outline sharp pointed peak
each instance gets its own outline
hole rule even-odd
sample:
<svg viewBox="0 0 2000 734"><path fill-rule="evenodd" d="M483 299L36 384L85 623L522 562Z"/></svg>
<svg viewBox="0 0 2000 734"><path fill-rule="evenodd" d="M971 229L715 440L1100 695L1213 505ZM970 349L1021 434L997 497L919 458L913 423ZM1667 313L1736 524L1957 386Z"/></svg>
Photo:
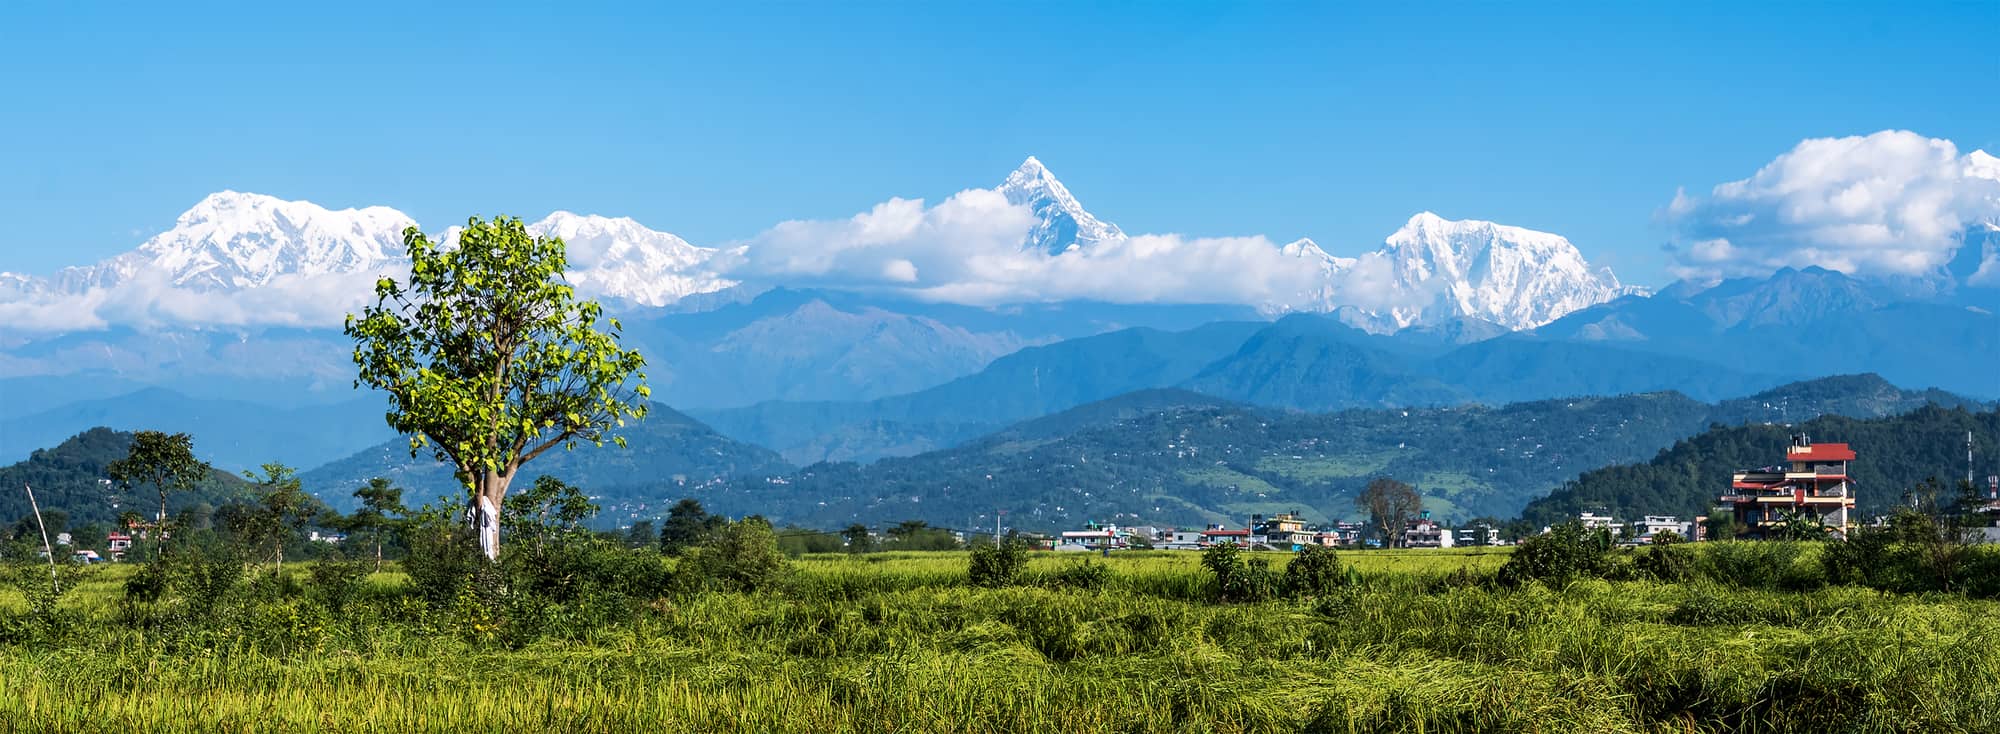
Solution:
<svg viewBox="0 0 2000 734"><path fill-rule="evenodd" d="M1017 187L1025 187L1043 182L1060 186L1053 173L1037 158L1031 155L1026 158L1020 165L1009 174L1004 185L1009 185Z"/></svg>

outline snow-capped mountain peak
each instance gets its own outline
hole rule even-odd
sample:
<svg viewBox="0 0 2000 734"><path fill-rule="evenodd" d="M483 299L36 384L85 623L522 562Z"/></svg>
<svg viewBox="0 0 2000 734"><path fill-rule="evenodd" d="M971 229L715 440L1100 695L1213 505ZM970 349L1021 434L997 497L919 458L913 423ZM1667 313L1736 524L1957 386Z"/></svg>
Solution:
<svg viewBox="0 0 2000 734"><path fill-rule="evenodd" d="M1592 268L1570 242L1559 235L1479 220L1450 220L1428 211L1417 213L1387 239L1375 256L1387 260L1392 288L1402 293L1401 303L1377 315L1384 320L1381 328L1392 329L1462 317L1480 318L1513 329L1533 328L1570 312L1623 295L1627 291L1607 269Z"/></svg>
<svg viewBox="0 0 2000 734"><path fill-rule="evenodd" d="M675 235L650 229L631 219L578 214L559 210L527 227L535 235L561 238L565 241L569 267L567 277L582 293L612 297L650 306L666 305L690 295L717 291L737 284L721 277L708 266L718 251L693 245Z"/></svg>
<svg viewBox="0 0 2000 734"><path fill-rule="evenodd" d="M65 269L56 278L63 289L117 285L143 272L162 275L172 284L197 290L229 290L267 285L280 274L308 276L366 270L401 258L403 230L414 223L405 213L386 207L330 210L307 201L288 201L261 194L224 191L211 194L177 217L174 227L147 240L135 250L91 266Z"/></svg>
<svg viewBox="0 0 2000 734"><path fill-rule="evenodd" d="M1114 224L1101 221L1086 211L1064 185L1036 157L1030 156L996 189L1011 204L1029 206L1039 221L1030 234L1029 243L1034 249L1055 255L1075 249L1084 249L1098 242L1124 238L1124 233Z"/></svg>

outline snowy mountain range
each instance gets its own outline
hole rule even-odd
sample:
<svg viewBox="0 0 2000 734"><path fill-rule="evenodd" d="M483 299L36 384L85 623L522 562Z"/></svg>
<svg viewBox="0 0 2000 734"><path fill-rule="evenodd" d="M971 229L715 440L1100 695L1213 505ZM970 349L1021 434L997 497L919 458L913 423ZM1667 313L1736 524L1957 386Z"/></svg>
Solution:
<svg viewBox="0 0 2000 734"><path fill-rule="evenodd" d="M1517 330L1537 327L1571 312L1633 292L1606 269L1593 269L1573 245L1560 236L1481 221L1450 221L1424 211L1386 239L1381 247L1354 257L1334 257L1308 238L1277 248L1303 272L1295 281L1314 284L1304 293L1273 292L1255 305L1273 314L1289 311L1336 312L1356 326L1379 332L1470 318ZM93 265L68 268L46 278L0 272L0 302L47 301L145 282L202 294L266 291L262 304L284 300L268 292L329 276L363 282L404 269L401 232L415 221L390 207L330 210L306 201L287 201L264 195L226 191L208 196L177 219L173 227L128 252ZM666 306L696 295L721 292L756 277L731 270L749 245L706 248L631 220L558 211L530 225L532 233L565 238L569 246L570 279L585 295L644 306ZM1018 248L1034 257L1084 260L1101 247L1130 240L1118 226L1093 216L1041 162L1031 156L995 189L1010 206L1026 208L1032 222ZM308 326L316 314L278 322ZM322 286L313 297L347 291ZM783 287L785 282L755 282L758 287Z"/></svg>

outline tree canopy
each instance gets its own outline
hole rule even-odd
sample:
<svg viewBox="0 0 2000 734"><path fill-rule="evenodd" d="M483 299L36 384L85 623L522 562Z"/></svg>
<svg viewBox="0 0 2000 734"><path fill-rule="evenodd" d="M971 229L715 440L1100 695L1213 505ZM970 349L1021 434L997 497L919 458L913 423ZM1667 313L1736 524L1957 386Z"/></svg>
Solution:
<svg viewBox="0 0 2000 734"><path fill-rule="evenodd" d="M377 303L346 319L345 333L356 342L357 385L378 389L389 395L388 424L409 437L412 454L429 445L439 460L451 463L469 495L473 519L489 529L519 467L556 446L574 447L577 442L624 444L610 432L645 413L644 357L619 345L620 323L603 317L601 304L579 298L563 277L567 262L563 240L531 235L517 217L474 218L450 241L434 241L413 226L403 237L412 265L407 283L384 277L376 284ZM496 535L484 550L490 558L498 555Z"/></svg>

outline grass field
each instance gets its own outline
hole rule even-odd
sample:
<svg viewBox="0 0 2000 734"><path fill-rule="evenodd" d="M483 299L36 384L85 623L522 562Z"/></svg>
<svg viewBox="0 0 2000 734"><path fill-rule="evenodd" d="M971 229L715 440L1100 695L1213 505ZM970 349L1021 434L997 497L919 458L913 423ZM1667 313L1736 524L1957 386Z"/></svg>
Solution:
<svg viewBox="0 0 2000 734"><path fill-rule="evenodd" d="M965 553L900 553L800 558L778 591L677 594L604 610L584 600L495 615L465 604L437 610L413 598L403 573L371 575L339 613L303 593L241 591L197 619L122 602L129 566L94 570L52 623L36 622L18 591L0 593L0 731L384 731L507 730L727 732L1361 732L2000 731L2000 604L1951 596L1903 596L1845 587L1789 592L1599 579L1510 590L1479 582L1506 561L1506 550L1344 552L1360 584L1325 597L1246 604L1213 604L1198 553L1147 552L1087 558L1110 566L1110 579L1097 589L1060 588L1055 579L1083 557L1039 553L1029 564L1026 586L968 588ZM536 614L536 634L510 632Z"/></svg>

